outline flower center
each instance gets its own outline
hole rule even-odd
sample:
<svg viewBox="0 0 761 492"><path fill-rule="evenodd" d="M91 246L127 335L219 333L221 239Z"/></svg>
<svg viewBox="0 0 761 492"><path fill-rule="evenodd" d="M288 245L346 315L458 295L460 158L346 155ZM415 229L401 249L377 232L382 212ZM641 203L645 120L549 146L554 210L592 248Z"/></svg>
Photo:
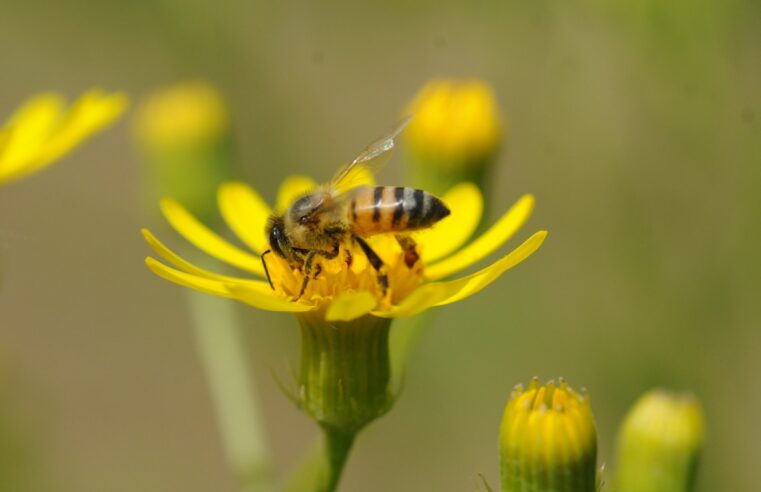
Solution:
<svg viewBox="0 0 761 492"><path fill-rule="evenodd" d="M423 263L419 259L411 268L404 262L405 254L395 239L390 236L380 235L365 239L384 263L379 272L371 265L362 249L355 245L342 245L338 255L331 260L316 255L303 295L297 301L308 304L319 305L342 293L362 291L371 292L382 305L394 305L400 302L423 282ZM306 272L302 269L292 269L285 260L271 253L265 257L271 280L277 293L285 297L296 298L301 290L304 282ZM385 295L379 277L385 274L389 280Z"/></svg>
<svg viewBox="0 0 761 492"><path fill-rule="evenodd" d="M512 399L516 401L516 407L527 411L534 412L555 411L553 412L564 413L570 411L576 411L581 407L588 404L588 399L584 393L580 394L576 392L568 386L565 380L561 379L557 382L551 381L544 385L540 385L537 380L532 381L528 388L524 390L521 386L517 387L513 394Z"/></svg>

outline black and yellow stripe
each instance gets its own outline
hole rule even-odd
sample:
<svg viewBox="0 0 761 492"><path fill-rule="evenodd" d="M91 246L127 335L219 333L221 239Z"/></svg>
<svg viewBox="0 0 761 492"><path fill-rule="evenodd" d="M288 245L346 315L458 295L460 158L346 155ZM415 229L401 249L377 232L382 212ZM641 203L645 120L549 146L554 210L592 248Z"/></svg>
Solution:
<svg viewBox="0 0 761 492"><path fill-rule="evenodd" d="M377 186L379 187L364 187L357 190L350 204L349 216L355 233L366 236L379 233L408 231L427 228L450 214L449 210L439 198L422 190L403 187Z"/></svg>

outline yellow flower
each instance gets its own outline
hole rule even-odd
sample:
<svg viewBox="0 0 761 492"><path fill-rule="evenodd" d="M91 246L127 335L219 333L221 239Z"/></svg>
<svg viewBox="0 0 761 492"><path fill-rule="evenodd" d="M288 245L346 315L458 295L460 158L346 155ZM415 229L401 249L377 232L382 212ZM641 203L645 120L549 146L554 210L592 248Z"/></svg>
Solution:
<svg viewBox="0 0 761 492"><path fill-rule="evenodd" d="M212 84L200 81L187 81L167 86L149 94L138 106L132 123L134 140L141 158L142 194L148 210L155 211L155 204L162 196L172 196L205 222L217 221L218 217L215 205L216 192L219 186L232 178L234 165L231 142L231 124L229 111L221 94Z"/></svg>
<svg viewBox="0 0 761 492"><path fill-rule="evenodd" d="M530 490L539 492L565 490L584 492L594 492L596 485L596 432L588 394L575 392L562 378L557 385L552 380L542 387L536 377L525 390L519 385L514 390L504 412L500 435L502 490L506 492Z"/></svg>
<svg viewBox="0 0 761 492"><path fill-rule="evenodd" d="M119 93L107 94L99 90L91 90L84 94L67 109L63 96L52 93L39 95L29 100L10 117L0 130L0 184L16 180L46 167L70 151L90 136L105 128L119 117L128 105L126 95Z"/></svg>
<svg viewBox="0 0 761 492"><path fill-rule="evenodd" d="M418 94L406 110L414 116L405 133L405 139L412 154L416 156L415 162L441 169L455 169L482 166L495 154L503 137L504 128L492 89L484 82L476 79L459 81L441 79L429 82Z"/></svg>
<svg viewBox="0 0 761 492"><path fill-rule="evenodd" d="M349 267L343 254L332 260L321 261L320 275L310 282L303 296L295 300L303 280L302 272L292 269L276 255L268 255L266 259L274 290L268 285L260 255L269 247L264 233L266 221L273 211L255 191L240 182L232 182L219 187L218 204L222 216L232 230L249 249L248 251L227 241L199 222L174 200L165 199L160 204L167 221L187 240L206 253L248 273L251 277L242 278L222 275L205 270L185 260L165 246L147 230L143 230L144 237L157 254L172 266L162 263L151 257L146 258L147 266L156 274L175 283L214 295L236 299L259 309L300 313L318 311L328 321L348 321L368 315L385 318L409 316L433 307L458 301L476 293L538 249L546 237L546 231L538 231L514 250L486 268L461 278L447 281L441 279L470 267L496 250L518 230L530 215L534 201L532 195L525 195L483 235L463 247L480 220L483 203L478 187L465 183L457 186L441 197L453 213L431 229L414 234L422 261L410 269L404 263L404 254L393 237L382 235L369 238L369 242L387 266L389 288L385 296L378 286L377 277L359 248L353 252L353 260ZM286 180L279 190L275 210L281 212L299 196L316 185L310 178L295 176Z"/></svg>
<svg viewBox="0 0 761 492"><path fill-rule="evenodd" d="M230 124L228 110L223 98L213 85L201 81L190 81L169 86L152 94L141 104L134 121L134 131L137 138L143 145L158 147L193 147L215 143L227 135Z"/></svg>

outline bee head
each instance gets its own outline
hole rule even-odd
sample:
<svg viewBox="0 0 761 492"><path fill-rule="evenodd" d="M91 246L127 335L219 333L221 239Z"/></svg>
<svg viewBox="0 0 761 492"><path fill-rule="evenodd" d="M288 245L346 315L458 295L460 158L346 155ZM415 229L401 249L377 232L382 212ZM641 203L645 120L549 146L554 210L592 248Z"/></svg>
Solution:
<svg viewBox="0 0 761 492"><path fill-rule="evenodd" d="M273 252L282 258L287 259L286 252L287 250L289 252L291 248L290 243L285 232L285 225L283 217L279 216L272 216L269 221L268 226L268 237L270 246Z"/></svg>

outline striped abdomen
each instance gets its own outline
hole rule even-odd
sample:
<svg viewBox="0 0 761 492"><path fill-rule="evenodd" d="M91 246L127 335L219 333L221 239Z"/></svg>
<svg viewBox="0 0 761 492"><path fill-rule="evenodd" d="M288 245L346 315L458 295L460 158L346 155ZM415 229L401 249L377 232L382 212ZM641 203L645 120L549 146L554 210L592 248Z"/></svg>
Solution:
<svg viewBox="0 0 761 492"><path fill-rule="evenodd" d="M398 232L427 228L450 214L450 209L438 198L422 190L402 187L380 186L376 187L360 187L352 191L353 195L348 210L349 220L355 233L366 236L379 233Z"/></svg>

